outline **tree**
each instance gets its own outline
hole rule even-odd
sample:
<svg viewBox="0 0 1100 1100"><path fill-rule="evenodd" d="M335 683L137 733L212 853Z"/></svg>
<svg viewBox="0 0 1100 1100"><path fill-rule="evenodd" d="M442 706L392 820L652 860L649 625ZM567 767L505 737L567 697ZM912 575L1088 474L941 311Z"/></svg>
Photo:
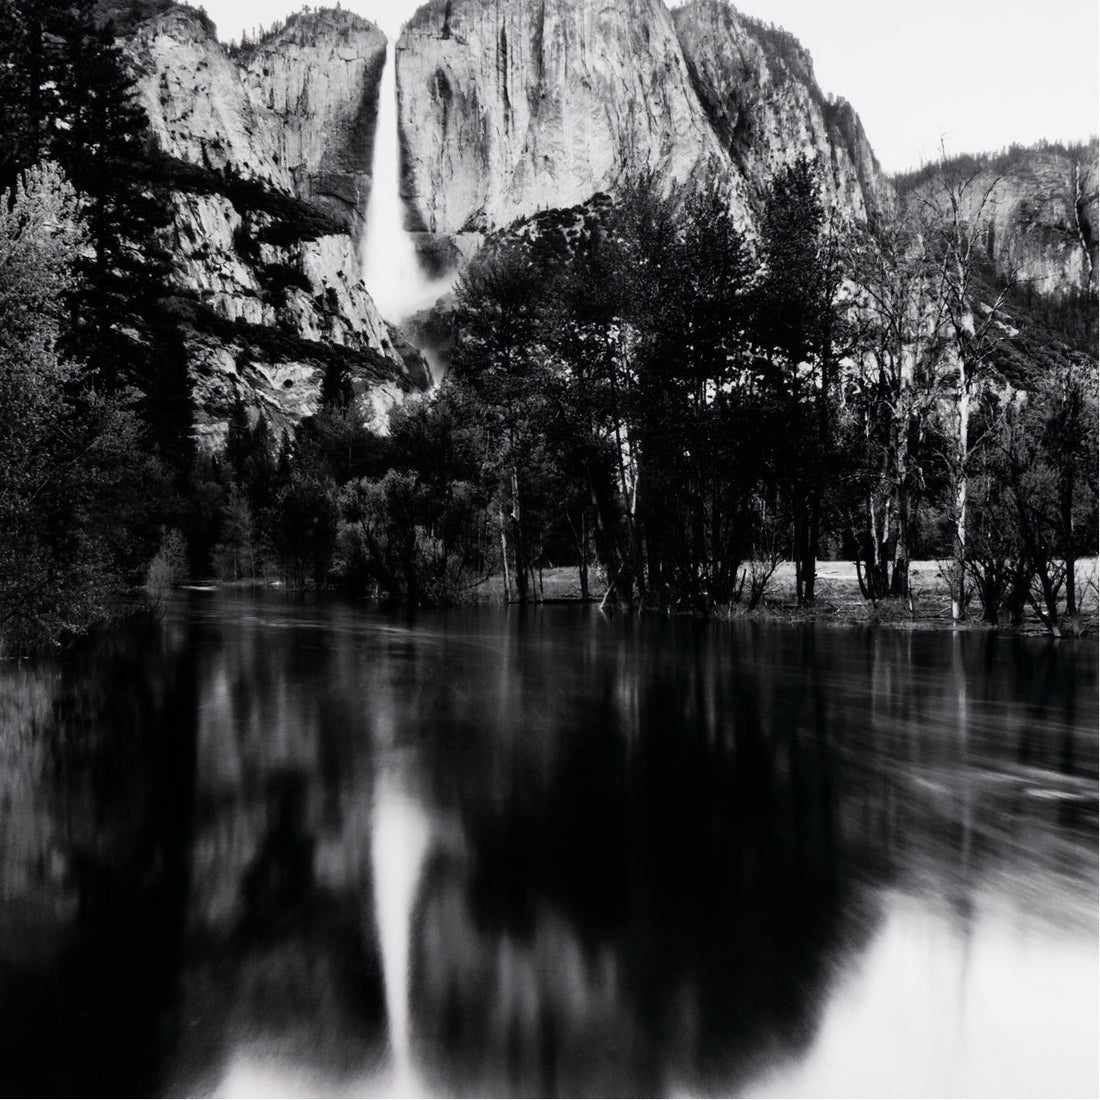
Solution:
<svg viewBox="0 0 1100 1100"><path fill-rule="evenodd" d="M482 426L489 449L487 457L495 475L503 564L506 570L511 556L518 600L522 605L530 600L532 517L527 514L527 504L535 491L533 454L547 410L546 398L555 366L545 344L543 318L550 294L551 273L537 265L522 242L506 241L486 249L469 268L459 284L456 323L458 334L451 370L453 384L467 389L482 406Z"/></svg>
<svg viewBox="0 0 1100 1100"><path fill-rule="evenodd" d="M79 365L62 357L59 347L67 315L65 298L74 285L75 259L85 243L75 194L58 167L49 164L28 170L12 192L0 197L0 403L19 414L6 416L0 426L0 465L6 473L0 486L0 630L7 645L41 645L81 631L110 615L112 595L140 572L153 551L145 543L154 530L146 503L160 492L157 468L144 460L138 424L123 400L106 398L91 388Z"/></svg>
<svg viewBox="0 0 1100 1100"><path fill-rule="evenodd" d="M851 537L862 591L866 598L909 597L909 566L917 504L925 487L924 466L927 460L928 434L936 404L936 359L939 349L936 299L928 277L923 238L905 217L854 234L851 269L859 289L861 318L858 367L847 380L848 400L856 416L852 445L863 457L852 500Z"/></svg>
<svg viewBox="0 0 1100 1100"><path fill-rule="evenodd" d="M1096 525L1097 455L1097 378L1095 363L1072 359L1042 381L1036 397L1041 419L1038 427L1044 457L1051 471L1053 481L1054 523L1058 553L1062 559L1066 581L1066 613L1071 616L1079 613L1075 569L1076 558L1094 546Z"/></svg>
<svg viewBox="0 0 1100 1100"><path fill-rule="evenodd" d="M155 447L175 471L180 487L193 456L190 390L182 338L169 306L165 285L170 260L158 237L171 220L167 197L154 184L147 160L148 121L136 98L122 51L114 44L112 27L99 25L95 0L8 0L0 14L0 89L7 108L0 123L0 187L11 187L19 176L46 156L59 164L76 190L86 244L75 260L82 276L69 290L70 319L64 330L64 350L96 374L99 389L112 394L134 385L142 395L142 414L154 429Z"/></svg>
<svg viewBox="0 0 1100 1100"><path fill-rule="evenodd" d="M233 580L256 577L261 573L261 566L257 534L248 500L238 487L232 486L222 515L221 538L213 552L214 564L217 574L224 579Z"/></svg>
<svg viewBox="0 0 1100 1100"><path fill-rule="evenodd" d="M317 589L324 587L331 572L338 524L337 485L316 452L302 447L290 460L287 480L277 492L268 527L275 556L283 576L294 588L304 589L308 584Z"/></svg>
<svg viewBox="0 0 1100 1100"><path fill-rule="evenodd" d="M814 603L815 575L827 488L839 481L841 452L834 436L839 365L850 339L840 298L843 281L839 226L823 205L815 164L802 156L773 176L765 196L761 228L761 253L764 269L758 297L757 338L764 360L765 379L784 417L785 450L778 454L777 475L791 511L797 599L801 605Z"/></svg>
<svg viewBox="0 0 1100 1100"><path fill-rule="evenodd" d="M952 489L953 552L950 574L952 617L956 623L965 616L967 598L966 575L969 477L974 451L980 441L971 436L971 421L976 402L994 373L994 353L1000 341L1001 311L1008 289L993 290L982 280L984 216L998 179L979 189L977 170L967 175L950 171L945 158L940 171L920 204L929 268L928 277L934 286L939 314L934 325L951 373L952 431L947 463Z"/></svg>
<svg viewBox="0 0 1100 1100"><path fill-rule="evenodd" d="M760 394L752 339L755 263L721 193L677 190L665 195L652 176L629 181L622 197L580 214L579 232L566 237L550 219L491 247L472 266L463 288L456 364L450 383L470 392L489 436L505 443L499 453L514 456L500 471L502 532L514 562L518 584L557 530L569 530L579 561L587 556L589 517L594 519L595 548L608 578L609 594L630 603L689 606L701 611L735 598L761 495L762 443L768 436L770 405ZM516 525L515 501L521 501L522 524Z"/></svg>
<svg viewBox="0 0 1100 1100"><path fill-rule="evenodd" d="M726 196L714 190L679 195L655 210L640 236L648 259L638 280L644 289L633 299L642 305L631 319L637 334L633 349L636 396L633 404L630 433L636 444L641 489L639 515L644 535L649 596L703 610L732 600L739 568L748 550L752 497L757 488L764 408L755 400L751 335L755 265L745 240L732 221Z"/></svg>

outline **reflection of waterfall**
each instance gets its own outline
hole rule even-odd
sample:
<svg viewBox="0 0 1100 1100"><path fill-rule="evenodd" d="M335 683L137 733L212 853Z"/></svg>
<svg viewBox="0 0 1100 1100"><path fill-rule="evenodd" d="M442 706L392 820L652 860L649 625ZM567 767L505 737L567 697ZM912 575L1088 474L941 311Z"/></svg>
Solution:
<svg viewBox="0 0 1100 1100"><path fill-rule="evenodd" d="M409 1013L410 933L422 867L430 841L430 826L422 807L403 789L399 768L384 768L377 780L372 811L371 859L374 879L375 914L382 965L390 1045L393 1058L392 1095L421 1095L412 1064Z"/></svg>
<svg viewBox="0 0 1100 1100"><path fill-rule="evenodd" d="M403 204L399 191L400 167L400 147L397 113L396 63L394 46L391 40L387 46L386 61L379 93L379 110L373 151L371 192L362 244L362 261L366 286L384 319L396 323L429 306L450 289L453 280L449 278L428 279L420 267L413 238L405 229Z"/></svg>

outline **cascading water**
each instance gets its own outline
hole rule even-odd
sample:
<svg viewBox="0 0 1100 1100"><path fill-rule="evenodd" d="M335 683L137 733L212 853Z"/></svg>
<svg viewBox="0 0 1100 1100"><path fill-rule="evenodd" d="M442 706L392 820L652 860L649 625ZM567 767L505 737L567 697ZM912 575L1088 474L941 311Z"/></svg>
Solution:
<svg viewBox="0 0 1100 1100"><path fill-rule="evenodd" d="M427 308L452 287L454 278L429 278L420 266L413 237L405 229L404 207L400 194L400 143L398 127L396 67L393 37L387 43L386 61L379 93L379 109L372 162L372 183L361 253L365 284L383 317L394 323L399 323L419 311Z"/></svg>

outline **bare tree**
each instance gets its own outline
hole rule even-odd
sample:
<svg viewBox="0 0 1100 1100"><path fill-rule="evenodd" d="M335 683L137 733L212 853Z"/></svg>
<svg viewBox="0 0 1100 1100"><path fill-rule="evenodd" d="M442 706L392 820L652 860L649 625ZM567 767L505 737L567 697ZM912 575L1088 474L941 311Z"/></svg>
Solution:
<svg viewBox="0 0 1100 1100"><path fill-rule="evenodd" d="M935 370L942 310L928 276L924 235L914 229L911 219L901 219L868 230L856 238L851 267L860 292L861 337L858 370L851 375L851 396L864 451L862 480L852 524L861 586L865 597L873 600L889 596L910 599L909 578L911 531L917 499L924 485L923 465L927 431L936 399Z"/></svg>
<svg viewBox="0 0 1100 1100"><path fill-rule="evenodd" d="M966 615L966 572L969 475L972 454L979 441L971 436L972 415L981 390L993 372L992 354L1000 336L999 321L1008 287L992 293L981 279L986 215L994 204L994 192L1001 179L981 180L981 168L962 176L951 171L945 158L939 174L921 200L925 252L929 261L929 277L937 297L933 320L946 370L942 373L952 408L949 452L946 457L952 491L953 546L950 573L952 620L957 623Z"/></svg>

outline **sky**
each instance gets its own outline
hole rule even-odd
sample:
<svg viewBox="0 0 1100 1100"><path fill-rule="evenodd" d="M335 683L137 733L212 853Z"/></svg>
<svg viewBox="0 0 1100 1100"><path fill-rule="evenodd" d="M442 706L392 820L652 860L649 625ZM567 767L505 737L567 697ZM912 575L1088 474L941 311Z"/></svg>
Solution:
<svg viewBox="0 0 1100 1100"><path fill-rule="evenodd" d="M948 154L995 151L1015 142L1082 141L1100 130L1100 4L1093 0L836 0L738 0L737 9L790 30L810 51L822 90L848 99L860 114L872 146L886 172L902 171L938 158L942 144ZM298 0L192 0L206 9L226 42L300 8ZM418 0L341 0L343 6L376 21L391 37L419 5Z"/></svg>

